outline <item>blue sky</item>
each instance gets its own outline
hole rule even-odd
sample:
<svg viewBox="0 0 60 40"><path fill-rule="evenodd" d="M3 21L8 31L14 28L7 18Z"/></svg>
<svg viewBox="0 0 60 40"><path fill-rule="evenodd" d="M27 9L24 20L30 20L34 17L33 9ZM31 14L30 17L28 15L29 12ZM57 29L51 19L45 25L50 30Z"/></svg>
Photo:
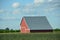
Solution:
<svg viewBox="0 0 60 40"><path fill-rule="evenodd" d="M5 29L7 27L11 29L20 29L20 23L23 16L46 16L49 22L53 28L60 28L60 0L0 0L0 29Z"/></svg>

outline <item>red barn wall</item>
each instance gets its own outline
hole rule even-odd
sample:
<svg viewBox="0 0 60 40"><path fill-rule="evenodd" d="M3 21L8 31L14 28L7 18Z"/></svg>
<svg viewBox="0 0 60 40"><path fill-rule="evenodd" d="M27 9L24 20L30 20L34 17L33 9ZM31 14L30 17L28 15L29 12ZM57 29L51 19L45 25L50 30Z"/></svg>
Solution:
<svg viewBox="0 0 60 40"><path fill-rule="evenodd" d="M30 33L30 29L29 29L27 24L24 18L23 17L21 24L21 33Z"/></svg>

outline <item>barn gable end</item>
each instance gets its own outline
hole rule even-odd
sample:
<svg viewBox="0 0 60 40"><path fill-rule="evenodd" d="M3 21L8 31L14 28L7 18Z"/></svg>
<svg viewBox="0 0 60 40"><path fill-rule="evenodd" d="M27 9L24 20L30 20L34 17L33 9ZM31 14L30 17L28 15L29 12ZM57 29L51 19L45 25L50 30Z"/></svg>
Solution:
<svg viewBox="0 0 60 40"><path fill-rule="evenodd" d="M24 18L23 18L20 25L21 25L20 29L21 27L21 33L30 33L30 31L26 23Z"/></svg>

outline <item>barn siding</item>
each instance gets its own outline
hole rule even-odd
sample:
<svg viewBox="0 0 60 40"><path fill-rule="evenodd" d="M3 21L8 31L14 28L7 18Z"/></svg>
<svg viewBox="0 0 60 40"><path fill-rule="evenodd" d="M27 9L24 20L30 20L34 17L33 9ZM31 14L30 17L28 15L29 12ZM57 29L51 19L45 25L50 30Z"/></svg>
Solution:
<svg viewBox="0 0 60 40"><path fill-rule="evenodd" d="M21 24L21 33L30 33L30 31L26 23L24 18L23 17Z"/></svg>

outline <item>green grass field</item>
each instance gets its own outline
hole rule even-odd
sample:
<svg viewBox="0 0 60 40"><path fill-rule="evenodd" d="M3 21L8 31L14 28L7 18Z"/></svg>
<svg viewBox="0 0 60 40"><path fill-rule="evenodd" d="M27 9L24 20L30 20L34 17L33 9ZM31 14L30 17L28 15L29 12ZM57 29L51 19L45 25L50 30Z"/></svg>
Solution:
<svg viewBox="0 0 60 40"><path fill-rule="evenodd" d="M15 33L0 33L0 40L60 40L60 31L58 32L51 32L47 33L49 32L45 33L46 32L42 33L31 33L27 34Z"/></svg>

